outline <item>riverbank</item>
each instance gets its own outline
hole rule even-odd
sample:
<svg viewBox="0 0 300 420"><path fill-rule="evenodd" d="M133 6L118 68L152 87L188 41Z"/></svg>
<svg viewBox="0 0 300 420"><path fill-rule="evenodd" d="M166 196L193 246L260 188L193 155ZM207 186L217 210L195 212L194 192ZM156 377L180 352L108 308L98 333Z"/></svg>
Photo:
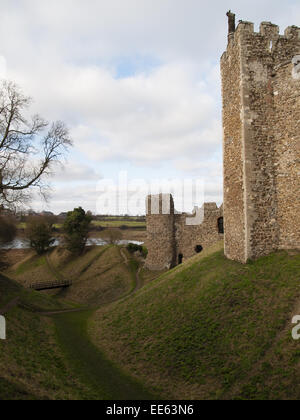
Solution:
<svg viewBox="0 0 300 420"><path fill-rule="evenodd" d="M146 230L138 229L127 229L123 230L118 228L112 228L118 231L119 241L117 242L121 245L126 245L131 242L140 245L144 244L147 235ZM29 242L26 238L23 232L19 230L15 239L10 243L4 245L0 245L0 250L22 250L30 248ZM87 246L100 246L107 245L108 242L107 237L107 232L105 228L103 231L91 231L87 242ZM53 247L60 245L62 241L62 235L54 232L53 237L55 238L55 242L53 243Z"/></svg>

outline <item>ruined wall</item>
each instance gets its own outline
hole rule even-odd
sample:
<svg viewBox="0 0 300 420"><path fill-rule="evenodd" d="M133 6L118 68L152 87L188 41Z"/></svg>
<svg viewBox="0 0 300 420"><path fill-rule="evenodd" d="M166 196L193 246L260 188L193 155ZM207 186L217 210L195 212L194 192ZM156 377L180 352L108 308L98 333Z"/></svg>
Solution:
<svg viewBox="0 0 300 420"><path fill-rule="evenodd" d="M185 224L188 217L191 223L197 223L192 220L196 218L195 214L191 215L184 213L176 213L174 209L173 197L169 194L147 196L146 205L147 209L146 213L147 235L146 245L148 250L148 255L146 261L146 267L152 270L159 270L172 268L183 260L189 258L197 253L196 246L200 246L204 249L212 245L223 238L223 234L219 233L218 219L223 217L223 207L218 208L215 203L205 203L203 207L204 220L200 225L196 224Z"/></svg>
<svg viewBox="0 0 300 420"><path fill-rule="evenodd" d="M223 87L224 165L224 208L225 234L225 256L245 263L248 258L255 258L281 247L299 247L299 227L293 227L291 221L299 210L299 167L297 163L299 159L299 84L292 76L292 60L295 55L300 53L300 29L295 27L288 28L283 36L279 36L279 27L265 21L261 24L259 33L254 33L254 24L247 22L241 22L234 33L230 34L228 47L221 60L221 67Z"/></svg>
<svg viewBox="0 0 300 420"><path fill-rule="evenodd" d="M202 207L204 211L204 221L199 225L187 225L186 222L187 217L189 218L192 216L185 213L181 214L175 214L175 229L176 249L177 263L179 262L177 257L181 254L184 260L191 257L196 254L196 246L200 246L204 249L223 239L223 234L219 233L218 226L218 219L223 217L223 207L218 208L216 203L205 203Z"/></svg>

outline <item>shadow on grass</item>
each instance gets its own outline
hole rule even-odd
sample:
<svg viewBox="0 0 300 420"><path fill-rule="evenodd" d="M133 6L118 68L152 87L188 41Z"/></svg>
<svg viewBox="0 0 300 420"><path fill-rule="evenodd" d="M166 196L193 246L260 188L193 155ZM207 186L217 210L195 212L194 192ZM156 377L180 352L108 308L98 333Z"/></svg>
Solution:
<svg viewBox="0 0 300 420"><path fill-rule="evenodd" d="M122 372L118 367L108 360L105 357L100 351L89 339L87 333L87 324L88 318L92 315L92 311L86 311L77 313L60 314L53 316L56 327L56 331L59 343L76 373L84 382L88 386L93 390L93 399L97 399L104 400L108 399L113 400L141 400L158 399L148 391L143 386Z"/></svg>

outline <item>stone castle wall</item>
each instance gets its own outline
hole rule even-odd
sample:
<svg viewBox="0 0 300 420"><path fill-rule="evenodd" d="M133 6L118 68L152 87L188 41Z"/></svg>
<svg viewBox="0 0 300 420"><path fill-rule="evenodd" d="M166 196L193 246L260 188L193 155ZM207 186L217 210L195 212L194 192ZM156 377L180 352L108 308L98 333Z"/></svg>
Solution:
<svg viewBox="0 0 300 420"><path fill-rule="evenodd" d="M204 218L201 224L197 224L196 214L191 215L184 213L176 213L174 207L172 195L168 194L147 196L147 209L146 213L147 235L146 245L148 250L148 255L146 261L146 267L152 270L159 270L172 268L185 259L191 257L201 250L212 245L223 238L223 234L219 232L219 221L223 216L223 207L218 208L215 203L205 203L202 207Z"/></svg>
<svg viewBox="0 0 300 420"><path fill-rule="evenodd" d="M295 56L300 53L300 28L290 27L286 30L284 36L279 35L279 27L267 22L261 24L259 33L254 33L254 24L247 22L241 22L235 31L229 34L227 51L223 55L221 61L223 110L224 191L225 256L245 263L250 258L255 258L280 248L300 248L300 231L296 221L299 214L300 168L300 132L299 128L300 96L300 78L293 77L294 65L292 61Z"/></svg>
<svg viewBox="0 0 300 420"><path fill-rule="evenodd" d="M300 248L300 225L299 221L300 215L300 80L296 81L290 77L291 67L290 63L286 64L277 69L277 73L274 83L274 103L276 114L276 119L274 122L274 138L276 146L275 152L276 168L276 176L277 212L278 234L278 248L283 249Z"/></svg>

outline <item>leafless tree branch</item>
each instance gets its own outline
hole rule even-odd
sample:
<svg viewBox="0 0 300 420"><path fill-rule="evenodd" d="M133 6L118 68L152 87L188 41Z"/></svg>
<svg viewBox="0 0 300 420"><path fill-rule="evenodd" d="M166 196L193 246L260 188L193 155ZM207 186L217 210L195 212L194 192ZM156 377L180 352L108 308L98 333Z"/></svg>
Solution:
<svg viewBox="0 0 300 420"><path fill-rule="evenodd" d="M27 202L30 197L29 191L31 187L37 187L42 195L47 195L47 185L43 180L43 176L51 174L52 164L59 161L72 144L68 130L63 121L58 121L50 124L38 115L34 115L29 121L24 116L26 109L31 105L31 98L24 95L18 86L12 82L3 80L0 84L0 204L6 203L8 205Z"/></svg>

